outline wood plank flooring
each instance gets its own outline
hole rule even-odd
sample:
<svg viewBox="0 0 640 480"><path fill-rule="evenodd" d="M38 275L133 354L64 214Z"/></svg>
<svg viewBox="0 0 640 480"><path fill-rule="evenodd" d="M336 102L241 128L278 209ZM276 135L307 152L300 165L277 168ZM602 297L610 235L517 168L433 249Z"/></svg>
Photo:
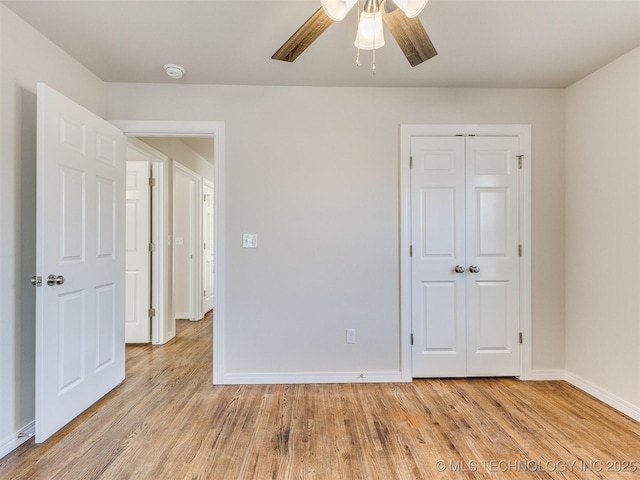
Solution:
<svg viewBox="0 0 640 480"><path fill-rule="evenodd" d="M512 379L417 380L410 384L369 384L212 386L212 318L199 322L179 321L177 338L165 346L127 346L127 381L45 443L37 446L31 440L0 460L0 479L163 479L348 479L464 479L468 478L611 479L640 479L640 424L564 382L522 382Z"/></svg>

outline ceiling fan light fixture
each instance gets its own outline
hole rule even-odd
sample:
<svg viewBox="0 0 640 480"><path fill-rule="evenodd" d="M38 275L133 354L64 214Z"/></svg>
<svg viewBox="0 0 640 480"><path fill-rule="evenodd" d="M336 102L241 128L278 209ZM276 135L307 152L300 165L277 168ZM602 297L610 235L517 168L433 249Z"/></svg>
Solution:
<svg viewBox="0 0 640 480"><path fill-rule="evenodd" d="M385 45L382 16L379 11L374 13L362 12L359 20L358 29L354 45L358 48L364 50L375 50Z"/></svg>
<svg viewBox="0 0 640 480"><path fill-rule="evenodd" d="M357 0L321 0L321 4L325 12L332 20L337 21L344 19L347 14L351 9L357 2Z"/></svg>
<svg viewBox="0 0 640 480"><path fill-rule="evenodd" d="M428 0L393 0L394 3L404 12L407 17L412 18L418 16L426 6Z"/></svg>

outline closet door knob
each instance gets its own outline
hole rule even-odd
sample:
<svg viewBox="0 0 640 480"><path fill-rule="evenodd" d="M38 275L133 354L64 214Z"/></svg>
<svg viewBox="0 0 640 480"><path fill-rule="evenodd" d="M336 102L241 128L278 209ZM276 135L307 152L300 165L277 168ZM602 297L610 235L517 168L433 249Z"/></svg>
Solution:
<svg viewBox="0 0 640 480"><path fill-rule="evenodd" d="M474 273L479 273L480 271L480 267L476 265L471 265L469 268L469 272Z"/></svg>
<svg viewBox="0 0 640 480"><path fill-rule="evenodd" d="M459 274L466 272L464 266L460 265L456 265L454 268L454 271Z"/></svg>

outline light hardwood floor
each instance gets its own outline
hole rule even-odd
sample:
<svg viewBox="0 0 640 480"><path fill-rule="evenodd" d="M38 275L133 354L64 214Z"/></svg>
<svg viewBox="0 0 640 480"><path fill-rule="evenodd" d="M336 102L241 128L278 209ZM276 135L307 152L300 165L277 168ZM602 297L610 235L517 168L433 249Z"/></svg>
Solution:
<svg viewBox="0 0 640 480"><path fill-rule="evenodd" d="M624 479L640 478L640 424L564 382L523 382L513 379L417 380L410 384L371 384L212 386L211 323L211 316L200 322L179 321L177 338L164 347L127 346L127 381L44 444L26 443L0 461L0 479L191 479L407 479L509 478Z"/></svg>

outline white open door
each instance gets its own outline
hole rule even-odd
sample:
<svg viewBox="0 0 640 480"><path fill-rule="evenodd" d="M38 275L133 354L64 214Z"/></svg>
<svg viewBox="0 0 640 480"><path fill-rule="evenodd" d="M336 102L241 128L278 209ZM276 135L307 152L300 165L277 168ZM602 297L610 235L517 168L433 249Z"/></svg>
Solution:
<svg viewBox="0 0 640 480"><path fill-rule="evenodd" d="M127 160L126 165L126 239L125 243L126 259L126 294L125 339L126 343L147 343L151 341L150 334L151 329L149 312L150 306L150 284L151 280L150 261L150 187L149 183L151 166L148 160ZM142 155L130 148L127 155L131 159Z"/></svg>
<svg viewBox="0 0 640 480"><path fill-rule="evenodd" d="M214 233L214 190L213 183L205 180L203 183L203 274L203 314L213 309L213 300L214 256L214 247L213 243Z"/></svg>
<svg viewBox="0 0 640 480"><path fill-rule="evenodd" d="M42 442L124 380L124 318L125 296L124 214L125 137L117 128L43 84L38 84L37 99L38 118L37 149L37 226L36 323L36 442Z"/></svg>

